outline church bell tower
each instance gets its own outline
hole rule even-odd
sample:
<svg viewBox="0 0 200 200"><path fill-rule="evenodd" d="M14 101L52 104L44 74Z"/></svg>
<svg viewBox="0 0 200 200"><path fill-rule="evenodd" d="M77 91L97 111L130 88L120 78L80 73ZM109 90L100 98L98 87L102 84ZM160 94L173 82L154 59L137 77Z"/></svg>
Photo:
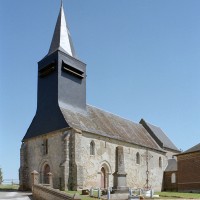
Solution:
<svg viewBox="0 0 200 200"><path fill-rule="evenodd" d="M85 112L86 108L86 64L77 59L76 56L71 37L68 26L67 25L63 7L63 4L61 3L60 11L58 17L55 28L48 54L40 61L38 63L38 82L37 105L37 109L36 114L24 138L25 139L29 138L64 128L69 127L61 112L60 107L71 109L78 112Z"/></svg>

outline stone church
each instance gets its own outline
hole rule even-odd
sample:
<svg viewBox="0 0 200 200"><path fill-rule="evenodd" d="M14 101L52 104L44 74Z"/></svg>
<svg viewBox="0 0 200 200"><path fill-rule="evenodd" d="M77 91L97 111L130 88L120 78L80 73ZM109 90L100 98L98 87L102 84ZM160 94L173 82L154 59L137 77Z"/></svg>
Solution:
<svg viewBox="0 0 200 200"><path fill-rule="evenodd" d="M79 60L76 56L69 30L66 21L63 5L61 6L48 54L38 63L38 78L37 111L22 141L20 152L20 168L19 172L20 180L20 189L26 190L31 188L31 172L35 170L39 173L40 183L48 183L47 174L51 171L53 178L53 187L63 189L74 190L93 187L122 189L127 187L138 188L152 188L159 192L162 189L163 173L168 163L168 159L179 151L162 130L158 127L150 124L143 119L138 123L136 123L90 105L86 105L86 64Z"/></svg>

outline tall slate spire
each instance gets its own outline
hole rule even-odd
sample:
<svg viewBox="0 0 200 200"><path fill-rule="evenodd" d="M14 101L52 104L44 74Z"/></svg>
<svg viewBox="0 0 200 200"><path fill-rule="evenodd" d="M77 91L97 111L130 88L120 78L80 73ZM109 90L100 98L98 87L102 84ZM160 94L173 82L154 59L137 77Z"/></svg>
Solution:
<svg viewBox="0 0 200 200"><path fill-rule="evenodd" d="M70 34L69 29L67 25L62 1L61 0L61 5L59 14L57 20L57 21L54 32L50 47L48 54L48 55L52 53L57 50L60 50L68 54L73 57L75 57L75 53L72 41Z"/></svg>

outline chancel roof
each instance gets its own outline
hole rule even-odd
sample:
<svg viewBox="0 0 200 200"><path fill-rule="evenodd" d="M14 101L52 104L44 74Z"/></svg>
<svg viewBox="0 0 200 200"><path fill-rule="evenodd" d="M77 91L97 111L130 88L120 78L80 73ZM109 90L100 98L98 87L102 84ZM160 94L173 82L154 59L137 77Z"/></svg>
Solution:
<svg viewBox="0 0 200 200"><path fill-rule="evenodd" d="M68 109L61 107L61 112L62 112L65 119L69 125L70 127L82 130L91 133L119 140L154 149L161 151L163 151L150 135L142 125L133 122L110 113L99 109L95 107L87 105L87 112L85 113L77 112L70 109Z"/></svg>
<svg viewBox="0 0 200 200"><path fill-rule="evenodd" d="M162 130L162 129L156 126L146 122L143 118L140 122L152 136L162 148L166 148L180 152L177 148L167 136Z"/></svg>

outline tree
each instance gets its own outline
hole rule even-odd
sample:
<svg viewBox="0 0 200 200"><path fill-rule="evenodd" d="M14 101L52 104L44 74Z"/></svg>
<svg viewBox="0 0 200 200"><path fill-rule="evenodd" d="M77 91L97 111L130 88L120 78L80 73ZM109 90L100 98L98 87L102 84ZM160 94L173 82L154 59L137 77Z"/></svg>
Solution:
<svg viewBox="0 0 200 200"><path fill-rule="evenodd" d="M0 186L2 184L3 180L3 175L2 168L0 168Z"/></svg>

